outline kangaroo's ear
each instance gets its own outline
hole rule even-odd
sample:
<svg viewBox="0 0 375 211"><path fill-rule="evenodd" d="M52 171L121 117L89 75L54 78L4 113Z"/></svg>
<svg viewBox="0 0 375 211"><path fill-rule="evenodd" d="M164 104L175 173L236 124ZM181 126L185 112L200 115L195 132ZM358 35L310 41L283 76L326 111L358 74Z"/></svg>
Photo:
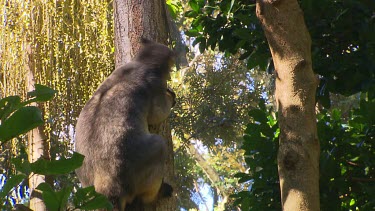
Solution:
<svg viewBox="0 0 375 211"><path fill-rule="evenodd" d="M152 41L146 38L142 37L141 38L140 42L144 45L150 44L154 43Z"/></svg>

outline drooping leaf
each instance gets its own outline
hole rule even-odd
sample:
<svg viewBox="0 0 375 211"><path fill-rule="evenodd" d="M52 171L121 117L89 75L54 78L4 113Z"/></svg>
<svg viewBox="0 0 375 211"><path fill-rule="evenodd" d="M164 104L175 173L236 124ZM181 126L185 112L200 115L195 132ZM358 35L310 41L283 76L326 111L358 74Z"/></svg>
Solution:
<svg viewBox="0 0 375 211"><path fill-rule="evenodd" d="M9 97L2 98L0 101L0 120L5 121L8 116L14 111L18 108L20 107L21 101L20 97L18 96L7 96Z"/></svg>
<svg viewBox="0 0 375 211"><path fill-rule="evenodd" d="M34 98L30 100L33 102L45 102L51 100L54 96L57 91L54 90L46 86L38 84L35 84L35 90L32 91L27 93L28 97L32 98Z"/></svg>
<svg viewBox="0 0 375 211"><path fill-rule="evenodd" d="M61 211L65 211L67 206L69 197L73 190L73 186L66 186L68 187L63 187L61 190L56 192L57 197L59 201L59 207Z"/></svg>
<svg viewBox="0 0 375 211"><path fill-rule="evenodd" d="M60 211L60 201L57 195L50 185L46 183L42 183L37 186L39 187L35 188L43 192L42 193L43 200L48 210L51 210Z"/></svg>
<svg viewBox="0 0 375 211"><path fill-rule="evenodd" d="M43 124L43 120L42 115L40 109L34 106L26 106L28 107L23 107L14 112L13 114L0 125L0 141L6 141L18 136L29 131L30 130Z"/></svg>
<svg viewBox="0 0 375 211"><path fill-rule="evenodd" d="M199 12L200 7L199 6L197 1L195 0L191 0L188 2L189 6L194 10L192 11Z"/></svg>
<svg viewBox="0 0 375 211"><path fill-rule="evenodd" d="M82 165L84 157L84 156L78 153L74 152L72 157L67 159L63 158L59 160L57 160L49 161L41 158L36 161L37 162L31 163L31 171L38 174L47 175L58 175L70 173Z"/></svg>
<svg viewBox="0 0 375 211"><path fill-rule="evenodd" d="M42 193L43 200L48 210L64 211L66 208L70 194L72 193L73 187L74 186L70 186L64 187L59 191L54 191L52 187L49 184L45 183L40 183L36 189L37 189L43 192Z"/></svg>

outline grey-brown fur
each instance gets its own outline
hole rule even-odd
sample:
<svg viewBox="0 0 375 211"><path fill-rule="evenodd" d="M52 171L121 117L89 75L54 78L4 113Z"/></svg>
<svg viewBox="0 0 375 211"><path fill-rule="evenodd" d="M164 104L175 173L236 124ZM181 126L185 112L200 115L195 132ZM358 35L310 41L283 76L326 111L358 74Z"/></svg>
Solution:
<svg viewBox="0 0 375 211"><path fill-rule="evenodd" d="M167 150L167 141L159 135L149 133L148 125L159 123L167 118L174 103L175 97L173 92L167 90L167 81L170 76L170 62L173 57L172 51L165 46L143 39L143 48L133 61L115 70L99 87L92 97L87 103L81 112L76 127L76 151L86 156L84 163L76 172L83 187L94 185L97 192L104 194L116 203L121 201L122 205L116 205L124 209L126 203L130 203L136 198L140 198L145 204L155 200L163 182L164 168ZM172 190L169 185L163 183L163 189L167 188L170 196Z"/></svg>

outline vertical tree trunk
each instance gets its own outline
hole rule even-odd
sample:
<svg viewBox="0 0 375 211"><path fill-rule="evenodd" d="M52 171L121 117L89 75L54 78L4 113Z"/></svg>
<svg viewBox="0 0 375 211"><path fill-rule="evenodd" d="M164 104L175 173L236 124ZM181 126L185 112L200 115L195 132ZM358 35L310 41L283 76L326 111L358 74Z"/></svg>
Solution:
<svg viewBox="0 0 375 211"><path fill-rule="evenodd" d="M35 89L35 84L37 80L35 76L37 72L42 70L40 54L40 44L37 38L38 34L42 32L43 22L41 19L42 15L42 11L41 7L34 7L30 14L30 22L28 26L28 30L25 39L26 46L25 51L26 56L25 57L26 61L25 61L27 73L27 90L31 91ZM50 148L47 135L46 135L44 126L40 126L28 132L28 158L30 163L37 161L41 156L45 159L50 159ZM42 211L46 210L45 204L42 199L41 193L35 189L40 183L46 182L53 186L53 179L51 176L47 176L35 174L32 174L29 180L29 187L31 195L30 198L30 209L37 211ZM36 103L32 103L33 106L38 106L44 114L44 108Z"/></svg>
<svg viewBox="0 0 375 211"><path fill-rule="evenodd" d="M38 159L43 156L46 150L45 144L47 138L44 132L44 127L40 126L32 130L28 133L28 158L30 163L34 162ZM45 175L32 174L29 179L29 187L31 195L30 198L30 209L37 211L42 211L46 210L44 203L41 198L41 193L34 189L41 183L45 182ZM34 90L35 80L34 75L35 65L33 57L33 53L30 45L28 45L26 50L27 54L27 63L26 61L28 72L28 82L27 87L28 91ZM33 102L32 106L37 106L37 104Z"/></svg>
<svg viewBox="0 0 375 211"><path fill-rule="evenodd" d="M138 51L140 47L140 38L144 37L160 43L167 44L168 34L168 23L166 17L166 10L165 1L161 0L140 0L136 1L128 0L116 0L114 3L114 14L115 36L115 65L118 67L130 61Z"/></svg>
<svg viewBox="0 0 375 211"><path fill-rule="evenodd" d="M115 65L118 67L130 61L138 51L140 47L140 38L143 37L160 43L167 44L168 34L168 26L166 17L166 8L165 1L161 0L140 0L136 1L130 0L114 0L114 15L115 37ZM174 171L173 150L170 125L167 121L164 123L150 127L150 132L159 134L167 139L169 148L168 155L165 181L166 181L173 186L174 182ZM172 211L176 210L176 201L174 196L172 198L160 200L156 204L144 207L140 204L127 207L127 210L134 210L138 211L145 210L153 210Z"/></svg>
<svg viewBox="0 0 375 211"><path fill-rule="evenodd" d="M43 127L37 127L28 133L29 162L34 162L39 158L43 156L45 150L46 136L45 136L43 131ZM41 183L45 182L46 180L45 176L43 175L36 174L32 174L29 179L29 187L31 195L30 198L30 209L36 211L41 211L46 210L45 204L44 203L41 197L41 193L37 190L34 189Z"/></svg>
<svg viewBox="0 0 375 211"><path fill-rule="evenodd" d="M278 108L280 131L280 145L278 155L278 164L281 192L282 205L284 211L311 210L315 211L320 210L319 197L319 144L316 127L315 104L315 92L317 84L317 79L314 74L312 69L311 52L311 39L304 22L303 14L296 0L257 0L256 9L257 15L262 25L269 44L275 66L276 74L276 87L275 96Z"/></svg>

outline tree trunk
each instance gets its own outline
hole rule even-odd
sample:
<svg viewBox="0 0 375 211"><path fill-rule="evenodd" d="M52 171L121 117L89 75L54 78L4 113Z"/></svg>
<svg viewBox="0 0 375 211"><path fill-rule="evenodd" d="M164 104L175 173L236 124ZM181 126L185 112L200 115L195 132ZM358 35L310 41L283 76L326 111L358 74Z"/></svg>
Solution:
<svg viewBox="0 0 375 211"><path fill-rule="evenodd" d="M168 23L166 17L166 9L165 2L161 0L141 0L137 1L127 0L116 0L114 3L114 9L115 41L115 65L118 67L130 61L138 51L140 47L140 38L143 37L159 43L167 44L168 34Z"/></svg>
<svg viewBox="0 0 375 211"><path fill-rule="evenodd" d="M43 156L45 150L46 136L45 136L43 131L43 127L37 127L28 133L28 141L29 161L30 163L34 162L38 159ZM45 176L43 175L36 174L32 174L29 179L29 187L31 195L30 196L30 209L36 211L41 211L46 210L46 208L41 196L41 192L35 189L39 184L45 182L46 180Z"/></svg>
<svg viewBox="0 0 375 211"><path fill-rule="evenodd" d="M28 133L28 159L30 163L34 162L45 154L46 150L47 149L45 145L47 138L44 132L44 127L40 126L32 130ZM35 189L39 184L45 182L45 176L37 174L32 174L29 179L30 199L30 209L36 211L42 211L46 210L45 205L41 197L41 193ZM27 89L30 91L34 90L35 80L34 75L35 65L33 57L33 52L30 45L28 45L26 50L27 52L27 61L28 79ZM31 104L34 106L37 106L36 102Z"/></svg>
<svg viewBox="0 0 375 211"><path fill-rule="evenodd" d="M25 40L26 50L25 54L27 75L27 90L32 92L35 88L36 78L36 73L37 73L42 71L41 52L40 43L36 36L42 32L43 23L40 18L42 15L42 8L38 6L33 9L31 13L31 17L27 34ZM30 163L37 161L41 157L48 160L51 160L50 151L50 143L46 134L44 124L32 130L28 134L28 158ZM52 176L48 176L36 174L32 174L29 179L30 199L30 209L37 211L43 211L47 209L42 199L41 192L35 189L40 183L46 182L53 186L53 180ZM33 103L31 105L39 107L44 115L45 111L44 106Z"/></svg>
<svg viewBox="0 0 375 211"><path fill-rule="evenodd" d="M315 93L318 81L314 74L312 69L311 52L311 39L304 22L303 14L296 0L257 0L256 9L257 16L262 24L272 55L276 72L276 87L275 96L278 109L280 131L280 145L278 155L278 166L280 182L282 206L284 211L310 210L316 211L320 210L319 197L319 144L316 126L315 103Z"/></svg>
<svg viewBox="0 0 375 211"><path fill-rule="evenodd" d="M165 1L161 0L140 0L136 1L130 0L114 0L114 15L115 37L115 66L118 67L130 61L138 51L140 47L140 38L143 37L160 43L167 44L168 36L168 26ZM174 170L173 149L170 126L167 121L159 125L150 126L150 132L160 134L168 140L168 145L169 149L168 154L169 155L166 164L166 174L165 181L174 186ZM172 198L159 200L156 204L144 206L141 204L127 206L127 210L134 210L138 211L145 210L153 210L172 211L176 210L176 201L175 197L170 197Z"/></svg>

